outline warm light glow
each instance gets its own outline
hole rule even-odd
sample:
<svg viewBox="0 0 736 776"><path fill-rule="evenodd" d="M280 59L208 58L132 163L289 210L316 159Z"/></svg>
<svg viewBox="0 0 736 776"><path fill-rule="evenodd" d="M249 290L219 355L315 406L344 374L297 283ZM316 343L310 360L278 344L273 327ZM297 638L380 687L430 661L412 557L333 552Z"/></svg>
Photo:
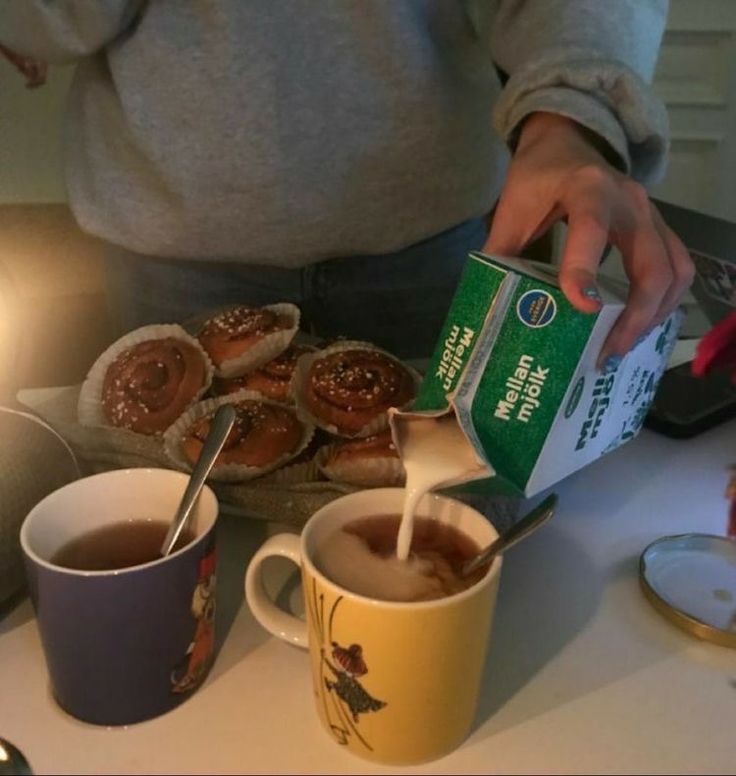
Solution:
<svg viewBox="0 0 736 776"><path fill-rule="evenodd" d="M0 760L1 762L5 762L9 761L10 757L10 755L6 749L0 741Z"/></svg>

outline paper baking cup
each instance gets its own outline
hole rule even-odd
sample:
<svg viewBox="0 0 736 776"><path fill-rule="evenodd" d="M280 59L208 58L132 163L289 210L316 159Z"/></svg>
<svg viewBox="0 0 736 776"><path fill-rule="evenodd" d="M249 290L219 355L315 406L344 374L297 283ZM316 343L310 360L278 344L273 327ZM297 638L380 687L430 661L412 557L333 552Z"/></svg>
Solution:
<svg viewBox="0 0 736 776"><path fill-rule="evenodd" d="M254 391L243 390L236 393L199 402L179 418L163 435L164 449L167 457L176 467L185 471L191 471L192 465L182 451L181 441L192 424L204 416L214 412L222 404L236 404L245 400L254 400L281 407L295 414L302 426L303 432L301 441L295 450L276 459L266 467L253 467L235 463L215 464L210 475L210 479L222 482L237 482L251 480L278 469L301 454L310 442L314 433L314 426L302 418L291 405L275 402Z"/></svg>
<svg viewBox="0 0 736 776"><path fill-rule="evenodd" d="M214 373L214 367L208 355L204 350L198 340L191 336L178 324L153 324L136 329L128 333L109 346L98 358L92 366L81 388L77 408L77 415L79 423L86 426L108 426L116 428L106 419L102 402L102 390L105 377L108 369L121 353L142 342L171 338L181 340L195 347L203 356L206 372L205 382L187 407L193 406L206 392L210 387ZM131 433L137 432L125 429Z"/></svg>
<svg viewBox="0 0 736 776"><path fill-rule="evenodd" d="M291 342L298 330L300 318L300 311L298 307L290 303L278 303L276 304L259 306L258 309L264 309L272 311L278 315L287 315L293 319L292 327L267 334L238 357L224 361L220 365L215 367L215 372L219 377L229 378L239 376L255 370L274 358L285 350ZM234 309L242 305L235 305L228 308L223 308L218 315L230 309Z"/></svg>
<svg viewBox="0 0 736 776"><path fill-rule="evenodd" d="M279 468L268 473L260 480L265 484L277 486L287 486L304 483L316 482L324 479L315 460L310 460L297 463L287 463Z"/></svg>
<svg viewBox="0 0 736 776"><path fill-rule="evenodd" d="M302 398L310 369L315 360L323 358L333 353L348 350L366 350L379 352L400 365L411 374L417 390L421 381L421 376L417 371L400 360L390 353L364 341L342 341L317 352L305 354L298 359L292 380L292 392L295 402L300 414L316 426L336 436L347 438L362 438L377 433L388 426L388 415L386 411L378 415L356 433L350 434L338 429L337 426L313 414ZM403 409L411 403L408 402L398 409Z"/></svg>
<svg viewBox="0 0 736 776"><path fill-rule="evenodd" d="M391 456L380 457L376 456L356 457L350 460L344 460L328 462L336 445L332 444L321 448L316 457L317 467L330 481L344 483L368 488L373 487L386 487L403 485L405 481L405 473L403 465L399 458Z"/></svg>

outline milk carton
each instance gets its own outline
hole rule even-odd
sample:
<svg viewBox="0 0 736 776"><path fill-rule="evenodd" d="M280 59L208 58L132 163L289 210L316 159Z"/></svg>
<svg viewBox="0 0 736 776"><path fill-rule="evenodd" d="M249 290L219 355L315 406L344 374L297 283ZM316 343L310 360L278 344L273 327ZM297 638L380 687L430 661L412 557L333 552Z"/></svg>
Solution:
<svg viewBox="0 0 736 776"><path fill-rule="evenodd" d="M519 260L472 253L465 268L413 410L440 415L454 408L459 424L479 457L516 490L530 497L634 437L639 430L675 342L682 315L678 310L637 345L614 371L604 374L596 370L596 360L606 337L624 306L623 301L610 293L601 281L604 303L598 314L579 313L562 294L553 268Z"/></svg>

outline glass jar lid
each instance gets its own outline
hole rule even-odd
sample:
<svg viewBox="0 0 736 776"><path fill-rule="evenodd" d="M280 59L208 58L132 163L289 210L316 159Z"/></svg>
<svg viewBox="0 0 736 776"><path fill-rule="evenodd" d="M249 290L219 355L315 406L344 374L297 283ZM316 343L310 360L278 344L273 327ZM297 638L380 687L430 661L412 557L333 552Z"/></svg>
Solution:
<svg viewBox="0 0 736 776"><path fill-rule="evenodd" d="M692 533L660 538L648 545L640 556L639 573L642 589L646 597L661 614L684 630L699 638L725 646L736 647L736 541L722 536Z"/></svg>

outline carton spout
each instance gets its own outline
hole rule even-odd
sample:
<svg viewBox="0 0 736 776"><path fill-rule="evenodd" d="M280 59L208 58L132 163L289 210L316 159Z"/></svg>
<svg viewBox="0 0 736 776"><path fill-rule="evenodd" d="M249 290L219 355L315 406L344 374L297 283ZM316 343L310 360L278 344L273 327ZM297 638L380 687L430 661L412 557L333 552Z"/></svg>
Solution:
<svg viewBox="0 0 736 776"><path fill-rule="evenodd" d="M415 412L398 410L393 408L388 411L391 432L394 444L407 473L407 483L421 481L426 490L448 487L495 476L495 471L478 453L462 429L452 409Z"/></svg>

